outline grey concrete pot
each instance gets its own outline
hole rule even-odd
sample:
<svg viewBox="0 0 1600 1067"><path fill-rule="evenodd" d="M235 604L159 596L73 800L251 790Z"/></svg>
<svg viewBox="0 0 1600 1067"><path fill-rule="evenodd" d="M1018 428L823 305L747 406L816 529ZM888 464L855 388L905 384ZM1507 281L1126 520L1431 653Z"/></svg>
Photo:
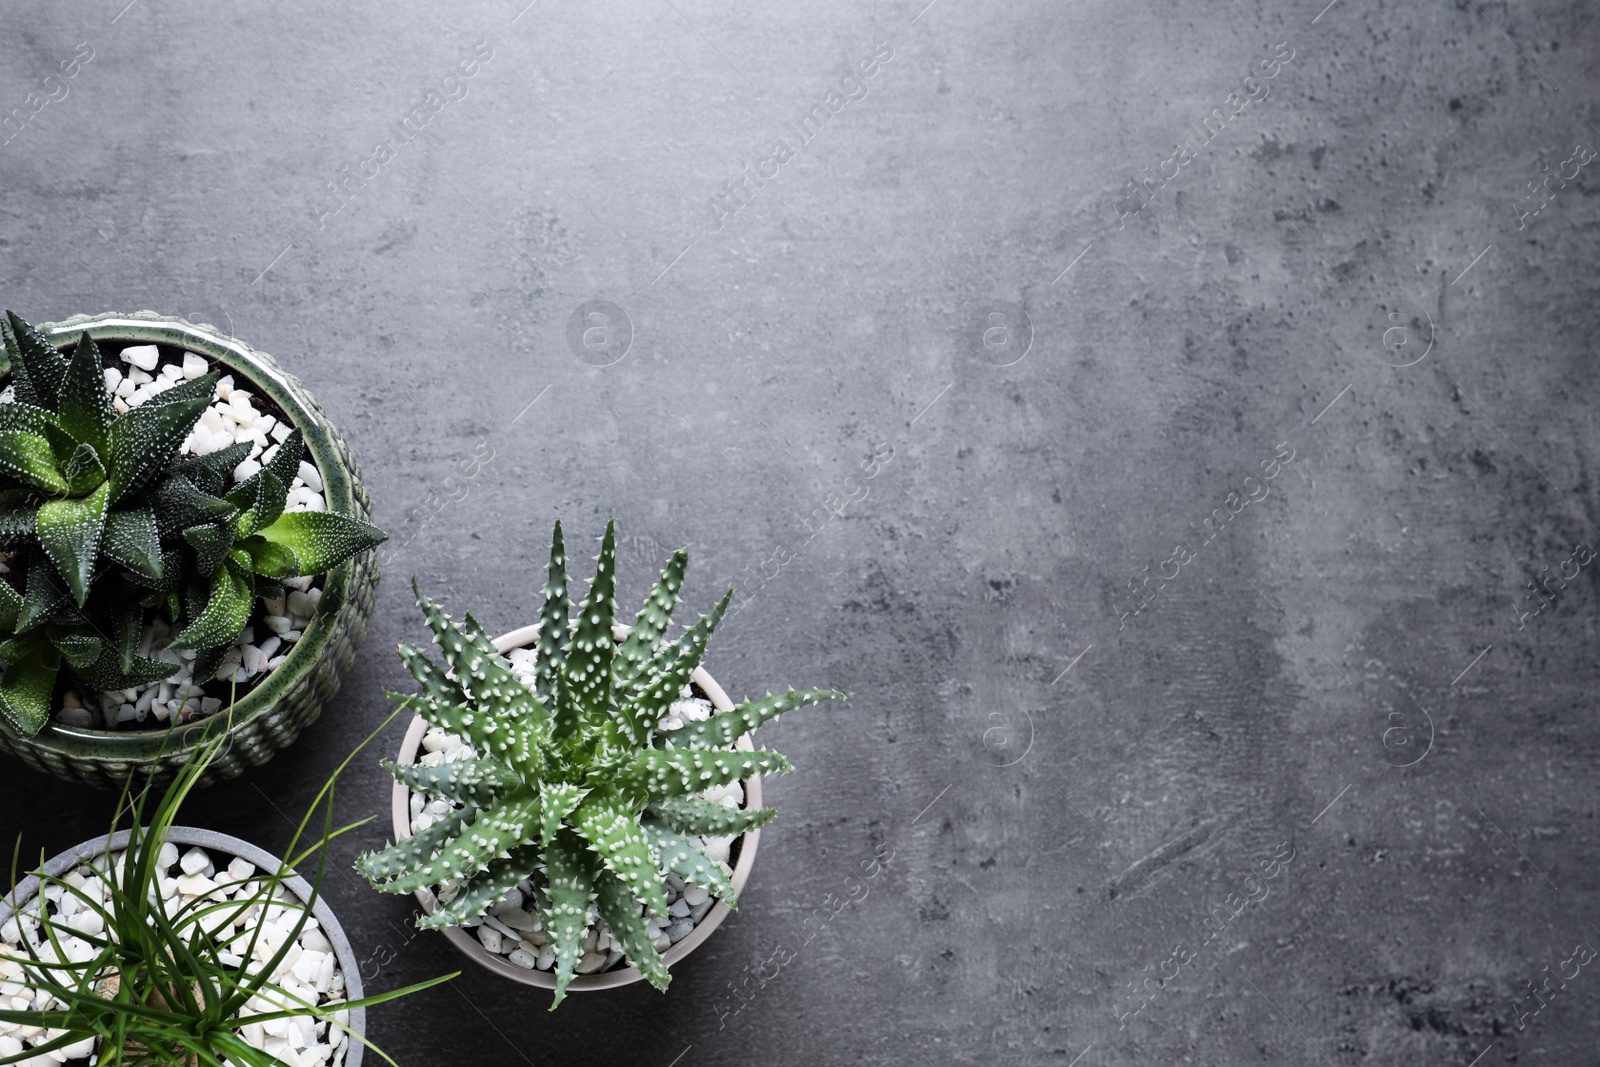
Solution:
<svg viewBox="0 0 1600 1067"><path fill-rule="evenodd" d="M267 851L235 837L206 829L176 826L170 828L167 840L177 846L198 846L212 853L241 858L254 865L258 871L270 874L280 870L280 861ZM346 983L346 999L353 1002L364 997L359 966L349 941L325 899L319 895L312 907L312 913L332 946ZM87 841L50 859L43 867L44 874L54 877L105 854L126 849L132 832L124 830ZM39 892L38 875L30 875L19 883L13 892L0 899L0 925L9 920L13 913L11 900L26 904ZM297 874L282 879L281 885L303 902L311 898L312 886ZM344 1067L360 1067L365 1046L352 1038L348 1043ZM365 1034L365 1009L357 1007L349 1012L349 1027L356 1034Z"/></svg>
<svg viewBox="0 0 1600 1067"><path fill-rule="evenodd" d="M521 983L554 991L555 973L519 967L485 949L468 929L452 926L442 931L445 937L473 961L499 975ZM669 968L700 946L732 911L719 899L688 935L661 955ZM594 974L574 976L567 992L584 992L612 989L644 979L639 969L629 966ZM738 843L739 854L730 879L736 894L742 893L754 862L760 835L759 829L743 833ZM393 831L396 842L410 837L410 788L396 781L392 795ZM704 668L697 668L690 680L704 692L717 711L731 711L734 705L723 690ZM429 724L420 717L413 717L396 759L401 765L414 762ZM538 627L534 624L495 638L495 648L503 654L516 648L531 646L537 641ZM760 780L753 777L744 783L747 807L759 808L762 804ZM438 905L431 890L420 890L415 894L425 912L432 913ZM748 733L740 738L736 746L747 751L754 749ZM627 628L619 625L614 632L618 641L626 637Z"/></svg>

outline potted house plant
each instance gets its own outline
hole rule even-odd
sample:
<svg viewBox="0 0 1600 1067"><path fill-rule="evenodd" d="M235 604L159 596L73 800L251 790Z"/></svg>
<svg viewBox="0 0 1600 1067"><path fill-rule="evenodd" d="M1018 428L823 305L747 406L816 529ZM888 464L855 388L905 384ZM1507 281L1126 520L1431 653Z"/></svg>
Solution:
<svg viewBox="0 0 1600 1067"><path fill-rule="evenodd" d="M449 976L365 998L356 957L332 911L319 894L329 843L347 829L332 828L332 777L297 828L284 861L236 837L174 825L182 804L226 739L219 737L176 773L151 811L146 810L154 784L149 778L135 797L124 791L117 815L131 818L131 826L64 852L21 880L0 904L0 1063L123 1063L277 1065L288 1067L358 1067L365 1047L365 1009L448 980ZM325 804L324 826L310 846L296 853L319 806ZM316 874L310 884L291 869L316 854Z"/></svg>
<svg viewBox="0 0 1600 1067"><path fill-rule="evenodd" d="M227 723L234 739L208 767L207 775L230 777L292 742L332 696L365 635L378 577L372 549L384 535L370 524L367 498L343 439L302 387L270 359L213 329L149 314L84 317L35 328L8 312L0 399L0 747L55 775L115 788L130 769L168 776Z"/></svg>
<svg viewBox="0 0 1600 1067"><path fill-rule="evenodd" d="M603 988L642 979L665 990L669 964L694 948L733 906L754 856L756 830L776 813L761 807L757 776L790 770L781 754L752 748L747 733L785 711L844 695L830 690L789 691L734 706L698 664L732 593L674 641L665 638L688 561L683 549L673 556L630 628L614 628L615 523L608 524L588 594L572 620L563 536L557 521L539 623L492 641L470 613L459 626L417 589L416 597L447 666L404 643L399 655L423 691L414 696L389 695L417 712L400 760L385 763L396 780L395 844L360 858L356 868L383 892L416 893L427 912L417 925L442 930L473 959L512 978L554 990L553 1010L569 989ZM419 744L428 754L412 763Z"/></svg>

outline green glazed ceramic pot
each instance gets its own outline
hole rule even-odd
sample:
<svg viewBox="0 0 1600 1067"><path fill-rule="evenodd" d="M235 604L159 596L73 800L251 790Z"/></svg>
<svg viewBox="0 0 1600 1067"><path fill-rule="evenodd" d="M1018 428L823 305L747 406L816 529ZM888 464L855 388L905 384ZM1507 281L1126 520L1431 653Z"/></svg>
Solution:
<svg viewBox="0 0 1600 1067"><path fill-rule="evenodd" d="M64 725L52 719L35 738L22 738L0 723L0 750L11 752L36 769L61 778L113 789L121 788L130 770L163 780L184 763L192 751L225 732L231 735L201 783L238 776L248 765L260 765L293 742L334 697L368 631L379 576L376 553L370 549L326 573L317 613L285 660L228 710L188 724L150 730L97 730ZM268 356L210 327L148 312L77 316L62 322L37 325L39 331L57 345L69 345L85 331L99 343L168 345L196 353L221 366L252 391L273 401L303 433L310 460L319 470L329 510L370 522L370 501L344 438L304 387ZM0 386L9 375L9 362L0 351Z"/></svg>

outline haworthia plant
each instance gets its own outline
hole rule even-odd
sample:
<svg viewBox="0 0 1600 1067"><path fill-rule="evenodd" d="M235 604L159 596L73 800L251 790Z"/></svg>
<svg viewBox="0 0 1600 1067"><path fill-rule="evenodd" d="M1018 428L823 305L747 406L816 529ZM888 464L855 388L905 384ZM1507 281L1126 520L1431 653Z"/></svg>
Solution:
<svg viewBox="0 0 1600 1067"><path fill-rule="evenodd" d="M675 640L665 639L687 563L686 550L674 554L622 642L614 641L615 523L608 524L586 598L573 617L561 524L555 525L531 683L524 681L470 613L458 625L413 583L416 598L445 662L439 666L412 644L400 645L400 657L423 691L393 698L409 704L427 721L465 739L477 757L428 767L385 763L393 776L408 788L461 805L446 821L359 860L356 868L382 892L410 892L465 878L456 894L417 924L425 929L459 925L483 914L512 887L531 878L541 923L556 956L555 1006L563 999L581 953L592 903L628 959L655 987L665 990L670 975L647 934L640 905L664 919L668 911L662 881L669 872L693 881L730 906L738 905L728 874L693 843L694 835L733 835L759 827L775 814L772 809L731 809L699 799L698 792L764 774L788 772L790 764L778 753L733 748L738 738L789 709L845 696L833 690L792 691L748 702L680 731L656 731L688 681L728 603L728 596Z"/></svg>
<svg viewBox="0 0 1600 1067"><path fill-rule="evenodd" d="M300 430L293 430L264 468L235 485L232 472L252 451L247 441L180 464L180 449L216 393L216 373L181 382L118 415L107 387L101 351L86 332L66 356L26 322L8 311L1 327L14 387L14 402L0 405L0 544L9 572L0 578L0 720L26 737L37 733L47 721L62 668L89 691L112 691L146 684L174 673L176 666L137 655L142 637L156 612L176 631L171 647L197 649L194 683L206 683L252 616L258 596L281 595L281 578L321 573L385 539L381 531L361 521L329 512L284 512L287 496L305 451Z"/></svg>

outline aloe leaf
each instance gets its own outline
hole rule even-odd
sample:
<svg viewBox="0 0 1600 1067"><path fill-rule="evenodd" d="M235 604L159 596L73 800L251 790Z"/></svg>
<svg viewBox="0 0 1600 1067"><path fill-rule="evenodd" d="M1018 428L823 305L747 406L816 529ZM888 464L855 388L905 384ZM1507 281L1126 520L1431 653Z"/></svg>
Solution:
<svg viewBox="0 0 1600 1067"><path fill-rule="evenodd" d="M490 737L496 729L504 727L494 741L496 753L502 751L507 734L516 734L525 741L513 754L518 766L527 768L530 780L543 772L539 764L521 762L535 755L546 712L536 695L528 689L506 659L498 653L480 625L469 614L466 626L457 626L432 600L422 593L414 580L414 594L437 644L460 686L490 722L480 724ZM532 731L518 731L512 727L523 721Z"/></svg>
<svg viewBox="0 0 1600 1067"><path fill-rule="evenodd" d="M17 400L34 404L54 411L57 407L58 398L67 373L68 363L55 347L27 322L7 311L6 346L11 356L12 369L18 383Z"/></svg>
<svg viewBox="0 0 1600 1067"><path fill-rule="evenodd" d="M774 808L731 808L693 796L654 800L646 810L661 822L681 834L728 836L744 833L764 825L777 814Z"/></svg>
<svg viewBox="0 0 1600 1067"><path fill-rule="evenodd" d="M521 784L520 780L511 769L502 763L491 760L454 760L430 766L415 763L403 764L385 759L382 764L392 777L414 791L475 807L486 808Z"/></svg>
<svg viewBox="0 0 1600 1067"><path fill-rule="evenodd" d="M635 618L627 637L617 648L612 663L613 684L620 690L626 689L648 662L656 646L669 627L673 609L678 601L687 565L687 549L679 549L673 555Z"/></svg>
<svg viewBox="0 0 1600 1067"><path fill-rule="evenodd" d="M709 614L704 615L677 640L656 654L652 662L653 673L646 682L635 690L632 703L633 713L638 721L649 723L650 729L655 726L679 697L700 662L709 639L725 613L732 594L731 588Z"/></svg>
<svg viewBox="0 0 1600 1067"><path fill-rule="evenodd" d="M248 623L253 603L253 582L248 570L248 558L241 551L230 555L213 576L209 594L204 610L169 644L173 649L200 648L231 643Z"/></svg>
<svg viewBox="0 0 1600 1067"><path fill-rule="evenodd" d="M539 841L547 846L555 839L563 822L590 791L570 782L541 782L538 787L542 799L541 822L539 828Z"/></svg>
<svg viewBox="0 0 1600 1067"><path fill-rule="evenodd" d="M416 713L430 723L462 737L481 754L504 761L526 781L536 781L543 770L542 758L525 733L509 728L507 722L497 715L469 704L452 704L426 696L407 697L398 693L385 691L395 701L408 701Z"/></svg>
<svg viewBox="0 0 1600 1067"><path fill-rule="evenodd" d="M792 767L782 755L771 751L711 750L648 750L636 753L618 777L621 785L652 801L698 793L710 788L773 773L787 773Z"/></svg>
<svg viewBox="0 0 1600 1067"><path fill-rule="evenodd" d="M206 397L197 397L186 400L166 403L148 402L121 415L109 430L109 478L112 505L117 504L143 489L160 472L167 468L207 405Z"/></svg>
<svg viewBox="0 0 1600 1067"><path fill-rule="evenodd" d="M731 882L719 866L710 860L691 842L672 829L657 821L646 819L642 824L643 832L660 861L661 869L672 872L702 887L731 908L738 908L737 896Z"/></svg>
<svg viewBox="0 0 1600 1067"><path fill-rule="evenodd" d="M653 946L637 901L627 883L607 870L600 870L595 882L599 915L607 924L614 940L622 950L626 958L656 989L665 991L672 979L661 956Z"/></svg>
<svg viewBox="0 0 1600 1067"><path fill-rule="evenodd" d="M404 666L423 689L425 697L442 706L466 704L467 697L457 681L450 677L419 649L410 643L401 643L397 649ZM401 700L410 698L397 697Z"/></svg>
<svg viewBox="0 0 1600 1067"><path fill-rule="evenodd" d="M453 811L423 830L381 850L361 855L355 863L355 869L375 884L392 878L429 859L449 841L460 834L478 814L478 809L469 807Z"/></svg>
<svg viewBox="0 0 1600 1067"><path fill-rule="evenodd" d="M23 737L32 737L42 729L51 714L51 699L60 662L60 654L40 633L11 639L0 645L0 657L5 663L4 673L0 675L0 716L10 728Z"/></svg>
<svg viewBox="0 0 1600 1067"><path fill-rule="evenodd" d="M107 453L109 428L116 419L116 413L107 390L100 351L91 337L85 332L77 344L62 385L57 408L61 427L79 441L90 445L100 454Z"/></svg>
<svg viewBox="0 0 1600 1067"><path fill-rule="evenodd" d="M612 700L611 663L616 645L612 630L615 612L615 519L608 523L596 564L595 575L579 611L572 638L567 647L565 674L570 687L570 697L583 728L594 730L609 722ZM627 738L638 746L648 734L648 728L640 736L635 719L625 718L618 723Z"/></svg>
<svg viewBox="0 0 1600 1067"><path fill-rule="evenodd" d="M41 546L65 579L77 605L81 607L86 601L106 522L108 486L103 484L87 497L48 501L40 507L37 519L37 533Z"/></svg>
<svg viewBox="0 0 1600 1067"><path fill-rule="evenodd" d="M219 525L197 525L185 529L182 534L183 538L194 550L194 573L203 577L211 577L227 557L234 544L231 530Z"/></svg>
<svg viewBox="0 0 1600 1067"><path fill-rule="evenodd" d="M45 492L60 495L68 492L68 483L57 470L54 452L47 438L36 433L18 430L2 430L0 434L0 471Z"/></svg>
<svg viewBox="0 0 1600 1067"><path fill-rule="evenodd" d="M301 575L320 574L387 539L387 535L375 527L359 520L330 512L301 511L284 513L269 525L254 531L265 539L283 545L295 554Z"/></svg>
<svg viewBox="0 0 1600 1067"><path fill-rule="evenodd" d="M592 793L575 808L570 817L571 824L600 857L605 866L626 883L629 888L653 913L665 917L669 907L660 880L660 876L640 827L637 815L623 806L608 789L607 793Z"/></svg>
<svg viewBox="0 0 1600 1067"><path fill-rule="evenodd" d="M743 735L791 710L825 701L846 699L846 694L833 690L791 690L780 694L769 694L758 700L744 702L729 711L716 714L705 720L688 724L682 729L671 733L668 738L675 747L700 748L716 748L732 745Z"/></svg>
<svg viewBox="0 0 1600 1067"><path fill-rule="evenodd" d="M547 581L542 591L544 599L540 614L539 637L536 649L536 690L545 707L554 709L556 739L561 740L575 731L576 721L557 700L557 679L565 666L565 650L570 638L570 615L571 607L562 527L558 518L554 526Z"/></svg>
<svg viewBox="0 0 1600 1067"><path fill-rule="evenodd" d="M459 925L477 916L504 897L508 890L532 874L542 861L542 850L536 845L522 845L510 849L507 857L490 861L482 871L472 877L450 902L436 909L433 913L417 920L418 929L442 929Z"/></svg>
<svg viewBox="0 0 1600 1067"><path fill-rule="evenodd" d="M493 860L507 858L511 848L527 843L522 838L524 827L537 819L540 801L537 795L524 787L497 802L494 806L482 810L469 829L446 844L426 863L379 886L383 892L406 893L439 885L456 877L473 875L482 870Z"/></svg>
<svg viewBox="0 0 1600 1067"><path fill-rule="evenodd" d="M146 580L159 583L163 576L163 557L156 520L150 506L111 510L107 515L105 530L100 551L108 558Z"/></svg>
<svg viewBox="0 0 1600 1067"><path fill-rule="evenodd" d="M593 862L590 855L571 832L564 832L545 849L546 881L537 894L539 916L549 942L556 955L556 984L551 1011L560 1003L575 972L587 926L587 908L593 899Z"/></svg>

